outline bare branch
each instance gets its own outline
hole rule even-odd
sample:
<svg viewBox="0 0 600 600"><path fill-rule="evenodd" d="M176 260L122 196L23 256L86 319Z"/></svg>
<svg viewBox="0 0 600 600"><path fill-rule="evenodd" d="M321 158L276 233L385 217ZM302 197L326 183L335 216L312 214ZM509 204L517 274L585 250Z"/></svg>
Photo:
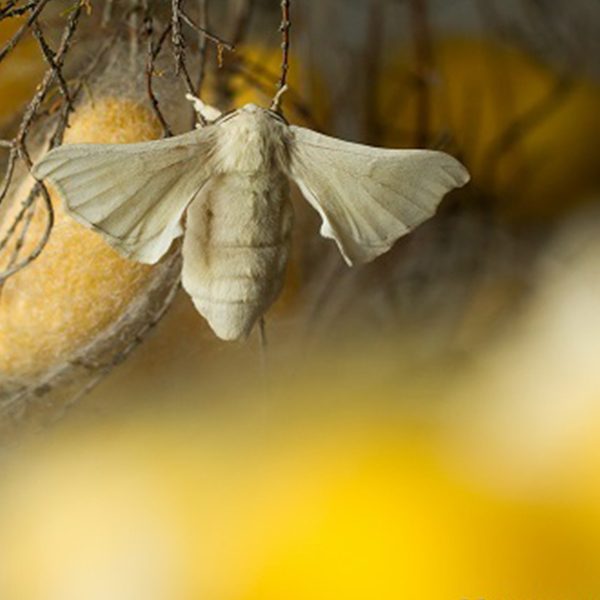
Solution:
<svg viewBox="0 0 600 600"><path fill-rule="evenodd" d="M68 17L57 52L52 57L51 66L46 72L36 93L26 109L13 144L9 157L7 169L0 193L0 203L4 199L8 190L13 176L17 158L21 158L29 170L34 166L26 145L26 139L31 125L41 105L59 74L80 18L83 3L79 2L72 13ZM0 243L0 250L4 248L10 240L30 208L37 200L41 194L47 214L46 226L41 238L31 253L21 261L11 266L0 274L0 285L8 278L25 267L38 257L48 241L54 222L54 212L49 192L43 183L36 182L11 226ZM67 119L72 106L67 101L63 119Z"/></svg>
<svg viewBox="0 0 600 600"><path fill-rule="evenodd" d="M49 1L50 0L39 0L28 19L11 38L0 51L0 62L15 48L36 20L41 12Z"/></svg>
<svg viewBox="0 0 600 600"><path fill-rule="evenodd" d="M56 63L54 53L48 45L44 37L41 29L37 21L32 28L34 35L38 41L44 57L49 66L54 72L59 84L59 88L66 104L70 106L70 110L72 110L72 99L66 82L62 73L61 66Z"/></svg>
<svg viewBox="0 0 600 600"><path fill-rule="evenodd" d="M494 177L497 165L502 157L513 148L532 130L541 123L550 115L561 106L573 89L573 80L567 75L560 76L545 96L529 109L519 116L503 130L500 136L490 144L484 159L484 167L483 171L487 177Z"/></svg>
<svg viewBox="0 0 600 600"><path fill-rule="evenodd" d="M35 213L35 204L31 204L28 209L23 221L23 225L16 242L7 265L8 268L13 267L16 262L23 247L27 234Z"/></svg>
<svg viewBox="0 0 600 600"><path fill-rule="evenodd" d="M50 69L46 72L38 89L32 100L26 109L15 140L15 144L21 157L23 157L29 168L33 166L27 150L25 146L25 141L31 124L40 106L47 95L51 87L57 78L62 67L73 36L76 30L81 14L83 3L79 3L74 11L70 15L62 35L59 47L53 58Z"/></svg>
<svg viewBox="0 0 600 600"><path fill-rule="evenodd" d="M34 9L38 3L37 0L33 0L22 6L16 6L17 2L18 1L14 0L10 2L9 1L6 7L0 10L0 20L12 17L21 16Z"/></svg>
<svg viewBox="0 0 600 600"><path fill-rule="evenodd" d="M282 19L279 30L282 34L282 42L281 46L282 52L282 61L280 78L278 84L278 92L272 104L271 110L280 111L281 92L286 88L289 68L290 33L291 24L290 15L290 6L291 0L281 0L281 7Z"/></svg>
<svg viewBox="0 0 600 600"><path fill-rule="evenodd" d="M180 15L182 20L196 31L204 36L211 41L217 45L217 47L221 46L229 51L235 51L234 45L230 43L218 36L207 31L205 27L200 26L195 23L185 12L181 12Z"/></svg>
<svg viewBox="0 0 600 600"><path fill-rule="evenodd" d="M151 16L146 14L144 21L147 40L146 82L147 94L154 112L163 130L163 136L168 137L172 136L172 132L159 106L159 103L153 89L154 65L155 61L159 54L167 37L171 30L171 25L167 26L159 38L156 47L153 47L152 39L153 37L153 24Z"/></svg>
<svg viewBox="0 0 600 600"><path fill-rule="evenodd" d="M39 182L35 184L26 201L14 224L18 225L30 208L35 202L41 193L45 206L47 217L46 227L42 236L35 248L29 254L26 258L3 271L0 275L0 285L4 283L7 279L21 270L34 261L41 253L48 242L54 223L54 211L52 205L50 196L46 187ZM9 235L14 234L14 227Z"/></svg>
<svg viewBox="0 0 600 600"><path fill-rule="evenodd" d="M0 187L0 204L1 204L7 193L14 174L17 158L18 160L18 151L15 144L14 140L13 140L8 159L2 184Z"/></svg>
<svg viewBox="0 0 600 600"><path fill-rule="evenodd" d="M181 29L181 7L183 0L172 0L171 31L171 38L175 60L175 73L179 76L185 61L185 45L183 35Z"/></svg>
<svg viewBox="0 0 600 600"><path fill-rule="evenodd" d="M175 71L176 75L181 75L188 93L195 94L195 89L186 65L186 52L185 40L181 28L183 0L172 0L171 31L171 38L175 63Z"/></svg>

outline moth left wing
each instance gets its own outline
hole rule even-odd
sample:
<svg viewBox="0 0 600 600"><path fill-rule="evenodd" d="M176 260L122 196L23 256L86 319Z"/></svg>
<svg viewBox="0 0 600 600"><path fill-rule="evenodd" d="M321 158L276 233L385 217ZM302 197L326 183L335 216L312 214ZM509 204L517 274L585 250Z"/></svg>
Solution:
<svg viewBox="0 0 600 600"><path fill-rule="evenodd" d="M468 183L469 174L462 164L445 153L425 150L394 150L377 148L343 141L291 125L290 156L290 173L308 202L318 211L322 219L321 235L334 240L348 265L368 262L390 249L396 240L432 216L446 192Z"/></svg>
<svg viewBox="0 0 600 600"><path fill-rule="evenodd" d="M167 251L173 239L183 233L180 221L187 206L211 176L215 134L214 127L208 127L163 140L129 144L83 144L65 145L51 151L36 164L33 173L36 178L48 180L62 198L66 211L79 222L95 230L123 255L131 259L150 264L157 262Z"/></svg>

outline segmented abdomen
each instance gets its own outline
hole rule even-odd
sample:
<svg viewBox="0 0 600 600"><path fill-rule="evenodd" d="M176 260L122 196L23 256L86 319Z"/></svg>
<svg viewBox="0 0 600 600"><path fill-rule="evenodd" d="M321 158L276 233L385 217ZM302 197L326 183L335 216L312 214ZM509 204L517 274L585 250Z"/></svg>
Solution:
<svg viewBox="0 0 600 600"><path fill-rule="evenodd" d="M256 321L269 307L280 292L289 252L292 212L287 181L282 175L261 173L252 175L238 174L221 175L210 182L188 209L186 230L183 247L183 285L192 298L197 309L206 318L217 335L223 339L237 339L248 334Z"/></svg>

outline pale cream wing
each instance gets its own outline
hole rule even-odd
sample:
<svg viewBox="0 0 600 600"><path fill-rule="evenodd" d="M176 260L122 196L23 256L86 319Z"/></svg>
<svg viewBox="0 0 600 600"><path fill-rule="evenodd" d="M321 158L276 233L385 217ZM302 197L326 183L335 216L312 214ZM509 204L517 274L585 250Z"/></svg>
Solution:
<svg viewBox="0 0 600 600"><path fill-rule="evenodd" d="M461 187L469 181L469 174L461 163L445 153L425 150L399 150L381 149L343 141L292 125L290 144L290 174L309 203L318 211L322 218L321 235L335 240L347 264L367 263L391 248L396 240L432 216L445 194L454 188Z"/></svg>
<svg viewBox="0 0 600 600"><path fill-rule="evenodd" d="M37 179L50 181L64 202L66 211L79 222L94 229L122 254L131 259L150 264L157 262L166 252L174 239L182 234L181 218L187 206L211 176L216 133L214 127L210 126L168 139L132 144L87 144L65 145L51 151L36 164L33 173Z"/></svg>

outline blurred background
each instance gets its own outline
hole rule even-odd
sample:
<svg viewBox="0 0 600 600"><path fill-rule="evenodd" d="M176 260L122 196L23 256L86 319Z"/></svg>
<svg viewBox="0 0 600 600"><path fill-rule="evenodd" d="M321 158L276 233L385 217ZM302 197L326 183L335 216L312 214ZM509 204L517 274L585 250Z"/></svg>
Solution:
<svg viewBox="0 0 600 600"><path fill-rule="evenodd" d="M368 266L348 269L332 243L319 237L319 218L294 189L295 230L283 294L266 315L267 346L262 348L256 331L243 343L218 341L179 287L179 247L154 268L128 262L65 214L51 191L47 199L27 175L28 162L60 142L128 143L185 131L194 124L188 89L225 111L253 101L266 107L276 90L281 64L280 4L277 0L84 2L4 0L0 5L0 319L0 597L7 600L349 599L591 598L600 595L600 113L598 82L600 8L595 0L310 0L291 3L290 89L283 102L287 120L342 138L384 147L441 149L461 159L471 172L471 184L446 196L437 215ZM196 24L218 37L206 39Z"/></svg>

